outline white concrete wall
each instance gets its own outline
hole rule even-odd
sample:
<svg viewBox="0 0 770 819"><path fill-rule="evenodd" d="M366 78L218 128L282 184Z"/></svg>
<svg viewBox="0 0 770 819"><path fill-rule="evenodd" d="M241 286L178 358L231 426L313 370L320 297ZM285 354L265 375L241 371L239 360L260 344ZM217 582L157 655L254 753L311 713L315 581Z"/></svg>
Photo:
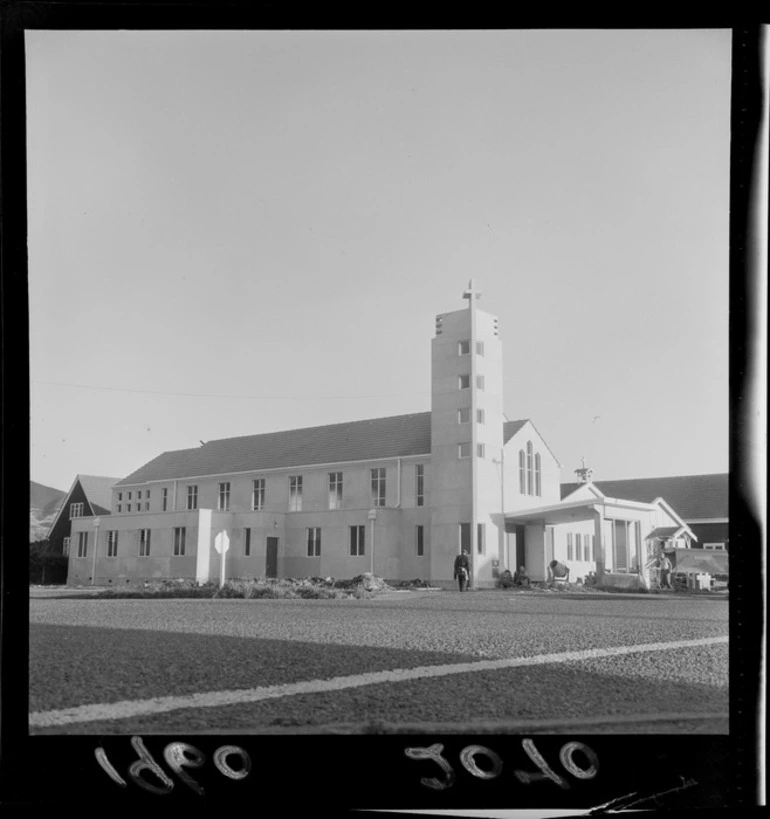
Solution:
<svg viewBox="0 0 770 819"><path fill-rule="evenodd" d="M505 444L504 460L505 466L505 506L508 513L520 510L553 504L560 502L560 466L533 425L528 422ZM534 456L539 453L541 457L541 496L534 495L534 485L532 495L520 493L519 466L519 451L524 450L526 460L526 445L529 440L533 445L533 474L534 472Z"/></svg>

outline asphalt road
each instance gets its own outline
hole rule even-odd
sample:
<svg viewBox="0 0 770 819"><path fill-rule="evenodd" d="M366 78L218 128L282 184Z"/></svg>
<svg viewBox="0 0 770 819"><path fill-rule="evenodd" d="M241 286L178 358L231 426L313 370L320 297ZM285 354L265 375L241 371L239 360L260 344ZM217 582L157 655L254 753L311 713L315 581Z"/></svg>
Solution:
<svg viewBox="0 0 770 819"><path fill-rule="evenodd" d="M469 730L557 732L576 728L606 732L728 732L728 607L725 599L681 596L613 596L573 598L541 594L419 592L388 595L371 600L157 600L31 599L30 604L30 733L222 733ZM700 639L704 645L676 645Z"/></svg>

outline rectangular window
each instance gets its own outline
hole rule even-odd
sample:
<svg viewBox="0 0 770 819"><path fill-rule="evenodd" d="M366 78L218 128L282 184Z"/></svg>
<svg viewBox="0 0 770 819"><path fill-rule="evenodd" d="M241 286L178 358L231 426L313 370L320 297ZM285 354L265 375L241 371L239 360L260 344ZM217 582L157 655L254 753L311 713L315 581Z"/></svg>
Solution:
<svg viewBox="0 0 770 819"><path fill-rule="evenodd" d="M150 490L147 490L145 494L146 501L145 504L145 511L150 511Z"/></svg>
<svg viewBox="0 0 770 819"><path fill-rule="evenodd" d="M329 496L328 500L329 504L329 509L342 509L343 481L343 472L333 472L329 474Z"/></svg>
<svg viewBox="0 0 770 819"><path fill-rule="evenodd" d="M63 548L62 550L63 556L68 557L70 552L71 538L69 537L63 537Z"/></svg>
<svg viewBox="0 0 770 819"><path fill-rule="evenodd" d="M465 375L460 375L458 381L459 385L459 389L463 390L470 388L470 374L463 374Z"/></svg>
<svg viewBox="0 0 770 819"><path fill-rule="evenodd" d="M319 557L321 553L321 528L315 527L307 528L307 555L310 557Z"/></svg>
<svg viewBox="0 0 770 819"><path fill-rule="evenodd" d="M590 562L594 560L594 549L595 535L589 535L586 537L585 552L585 559Z"/></svg>
<svg viewBox="0 0 770 819"><path fill-rule="evenodd" d="M258 479L254 479L252 483L252 511L259 511L264 508L265 500L265 478L260 478Z"/></svg>
<svg viewBox="0 0 770 819"><path fill-rule="evenodd" d="M567 533L567 560L573 560L573 533Z"/></svg>
<svg viewBox="0 0 770 819"><path fill-rule="evenodd" d="M218 484L218 510L223 511L229 510L230 504L230 488L231 486L229 482L223 482Z"/></svg>
<svg viewBox="0 0 770 819"><path fill-rule="evenodd" d="M126 507L128 513L132 511L132 504L130 503L128 503Z"/></svg>
<svg viewBox="0 0 770 819"><path fill-rule="evenodd" d="M132 500L132 493L130 490L127 495L128 502Z"/></svg>
<svg viewBox="0 0 770 819"><path fill-rule="evenodd" d="M478 554L485 554L485 524L481 523L477 523L477 550Z"/></svg>
<svg viewBox="0 0 770 819"><path fill-rule="evenodd" d="M476 354L483 357L484 355L484 342L482 341L477 341L476 344Z"/></svg>
<svg viewBox="0 0 770 819"><path fill-rule="evenodd" d="M117 506L116 511L119 515L122 511L122 504L118 503Z"/></svg>
<svg viewBox="0 0 770 819"><path fill-rule="evenodd" d="M139 557L150 557L151 539L151 530L147 529L139 529Z"/></svg>
<svg viewBox="0 0 770 819"><path fill-rule="evenodd" d="M88 532L78 532L78 543L77 556L80 558L88 557L87 556Z"/></svg>
<svg viewBox="0 0 770 819"><path fill-rule="evenodd" d="M471 442L463 442L458 445L458 458L466 458L470 457L471 451Z"/></svg>
<svg viewBox="0 0 770 819"><path fill-rule="evenodd" d="M168 507L168 489L164 487L161 491L162 511L167 511Z"/></svg>
<svg viewBox="0 0 770 819"><path fill-rule="evenodd" d="M576 554L575 559L581 562L583 553L582 550L582 534L578 533L575 537L576 550Z"/></svg>
<svg viewBox="0 0 770 819"><path fill-rule="evenodd" d="M244 556L250 556L251 546L251 528L244 528Z"/></svg>
<svg viewBox="0 0 770 819"><path fill-rule="evenodd" d="M356 525L354 526L350 526L350 556L362 556L365 552L365 525Z"/></svg>
<svg viewBox="0 0 770 819"><path fill-rule="evenodd" d="M424 465L419 463L416 467L416 506L424 506Z"/></svg>
<svg viewBox="0 0 770 819"><path fill-rule="evenodd" d="M706 550L725 550L725 545L722 541L722 543L704 543L702 547Z"/></svg>
<svg viewBox="0 0 770 819"><path fill-rule="evenodd" d="M614 569L616 572L625 573L629 572L629 543L628 522L615 519L613 527Z"/></svg>
<svg viewBox="0 0 770 819"><path fill-rule="evenodd" d="M470 415L471 411L469 407L468 407L458 409L458 423L470 423Z"/></svg>
<svg viewBox="0 0 770 819"><path fill-rule="evenodd" d="M289 511L301 511L302 507L302 476L289 476L289 488L290 492L289 503Z"/></svg>
<svg viewBox="0 0 770 819"><path fill-rule="evenodd" d="M416 552L417 556L424 556L424 525L416 525Z"/></svg>
<svg viewBox="0 0 770 819"><path fill-rule="evenodd" d="M461 340L458 344L458 354L462 356L463 355L470 355L470 344L471 344L470 340Z"/></svg>
<svg viewBox="0 0 770 819"><path fill-rule="evenodd" d="M477 446L477 456L481 458L485 458L485 444L483 443L478 443Z"/></svg>
<svg viewBox="0 0 770 819"><path fill-rule="evenodd" d="M196 510L198 507L198 489L197 485L188 485L187 488L187 510Z"/></svg>
<svg viewBox="0 0 770 819"><path fill-rule="evenodd" d="M483 375L478 375L476 378L476 383L477 389L482 390L484 390L485 381Z"/></svg>
<svg viewBox="0 0 770 819"><path fill-rule="evenodd" d="M485 410L483 409L477 409L476 413L476 417L477 423L482 424L486 423L485 422Z"/></svg>
<svg viewBox="0 0 770 819"><path fill-rule="evenodd" d="M83 508L84 504L82 503L76 503L70 504L70 519L79 518L83 516Z"/></svg>
<svg viewBox="0 0 770 819"><path fill-rule="evenodd" d="M470 554L471 552L471 523L466 522L459 524L459 543L460 551L464 551Z"/></svg>
<svg viewBox="0 0 770 819"><path fill-rule="evenodd" d="M186 527L174 527L173 532L173 556L185 556L186 540Z"/></svg>
<svg viewBox="0 0 770 819"><path fill-rule="evenodd" d="M117 557L118 541L118 530L111 530L107 532L108 536L107 545L107 557Z"/></svg>
<svg viewBox="0 0 770 819"><path fill-rule="evenodd" d="M137 492L137 500L141 500L142 498L142 492L141 490ZM138 504L138 509L140 509L141 508L141 504Z"/></svg>
<svg viewBox="0 0 770 819"><path fill-rule="evenodd" d="M384 507L386 504L386 468L376 468L371 470L371 503L373 507Z"/></svg>

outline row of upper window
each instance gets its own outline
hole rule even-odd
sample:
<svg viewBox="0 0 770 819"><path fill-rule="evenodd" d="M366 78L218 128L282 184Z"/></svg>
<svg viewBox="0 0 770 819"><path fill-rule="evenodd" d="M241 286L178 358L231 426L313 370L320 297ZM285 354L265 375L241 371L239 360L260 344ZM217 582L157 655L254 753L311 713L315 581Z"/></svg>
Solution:
<svg viewBox="0 0 770 819"><path fill-rule="evenodd" d="M567 560L572 561L583 561L590 562L595 560L595 536L591 534L582 534L580 533L574 534L570 532L567 535Z"/></svg>
<svg viewBox="0 0 770 819"><path fill-rule="evenodd" d="M533 446L531 440L526 443L526 455L524 450L519 450L519 488L520 494L534 495L540 497L542 493L541 466L541 457L539 453L533 454Z"/></svg>
<svg viewBox="0 0 770 819"><path fill-rule="evenodd" d="M354 525L349 527L349 552L352 557L365 555L366 525ZM306 532L307 556L316 557L321 556L322 531L320 527L307 527ZM139 557L149 557L151 548L151 529L139 529L135 534ZM186 552L186 527L173 527L173 556L184 556ZM106 557L118 557L119 530L107 530ZM88 557L88 531L77 533L77 558ZM415 530L415 547L417 556L424 556L424 525L416 525ZM244 529L243 555L247 557L251 556L252 530L248 528ZM68 557L70 548L70 537L64 538L64 554Z"/></svg>
<svg viewBox="0 0 770 819"><path fill-rule="evenodd" d="M370 499L372 507L384 507L386 503L386 467L370 468ZM142 491L136 491L136 502L132 496L134 491L127 491L124 504L124 492L117 492L116 512L121 513L125 504L125 512L150 511L150 491L145 489L144 510L142 508ZM343 493L343 472L328 472L328 509L342 509ZM303 476L289 476L289 511L302 511ZM251 511L260 511L265 509L266 499L266 478L252 479ZM415 501L417 506L423 506L425 501L425 483L424 464L416 464L415 469ZM225 511L230 510L231 482L219 482L217 492L217 510ZM186 485L185 490L185 510L190 511L198 509L198 485ZM161 491L161 511L169 511L168 489L164 487Z"/></svg>

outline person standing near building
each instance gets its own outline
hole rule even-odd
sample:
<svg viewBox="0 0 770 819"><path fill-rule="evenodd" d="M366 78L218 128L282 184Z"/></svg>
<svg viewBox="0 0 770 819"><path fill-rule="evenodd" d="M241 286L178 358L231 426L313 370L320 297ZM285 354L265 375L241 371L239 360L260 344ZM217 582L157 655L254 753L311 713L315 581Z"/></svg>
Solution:
<svg viewBox="0 0 770 819"><path fill-rule="evenodd" d="M672 565L671 561L665 553L666 552L661 552L658 566L660 573L660 585L661 589L667 589L672 590L671 579Z"/></svg>
<svg viewBox="0 0 770 819"><path fill-rule="evenodd" d="M457 579L459 586L459 591L463 592L468 582L470 571L470 565L467 551L463 550L455 559L454 566L454 578Z"/></svg>

